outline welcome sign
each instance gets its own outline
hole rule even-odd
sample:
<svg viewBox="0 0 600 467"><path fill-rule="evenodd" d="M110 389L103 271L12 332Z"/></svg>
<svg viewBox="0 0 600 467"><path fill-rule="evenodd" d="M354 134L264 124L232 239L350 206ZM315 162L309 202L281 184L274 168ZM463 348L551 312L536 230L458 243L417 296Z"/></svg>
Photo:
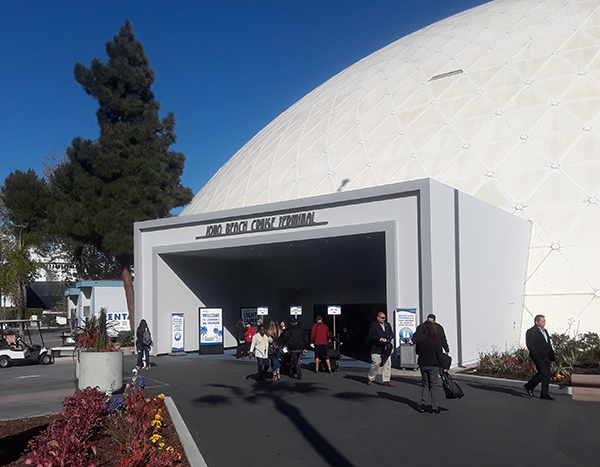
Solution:
<svg viewBox="0 0 600 467"><path fill-rule="evenodd" d="M222 308L200 308L200 345L222 345L223 341L223 331Z"/></svg>

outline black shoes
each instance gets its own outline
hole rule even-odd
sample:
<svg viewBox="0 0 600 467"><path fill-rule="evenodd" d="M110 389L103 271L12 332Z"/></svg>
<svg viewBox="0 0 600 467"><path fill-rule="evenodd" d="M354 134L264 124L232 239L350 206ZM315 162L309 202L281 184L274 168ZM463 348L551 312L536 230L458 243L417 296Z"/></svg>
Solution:
<svg viewBox="0 0 600 467"><path fill-rule="evenodd" d="M419 405L417 410L421 413L425 413L427 411L425 406L423 405Z"/></svg>
<svg viewBox="0 0 600 467"><path fill-rule="evenodd" d="M434 414L440 414L440 410L439 409L435 409L431 412Z"/></svg>
<svg viewBox="0 0 600 467"><path fill-rule="evenodd" d="M534 394L532 390L527 387L527 385L525 385L523 386L526 392L529 397L534 397Z"/></svg>
<svg viewBox="0 0 600 467"><path fill-rule="evenodd" d="M539 397L541 398L539 399L548 400L555 400L555 398L549 395L543 395Z"/></svg>

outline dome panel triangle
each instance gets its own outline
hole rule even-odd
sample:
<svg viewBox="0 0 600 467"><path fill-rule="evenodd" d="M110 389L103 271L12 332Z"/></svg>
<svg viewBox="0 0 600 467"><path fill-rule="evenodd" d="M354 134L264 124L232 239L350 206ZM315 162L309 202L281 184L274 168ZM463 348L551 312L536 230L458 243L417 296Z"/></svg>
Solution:
<svg viewBox="0 0 600 467"><path fill-rule="evenodd" d="M372 99L368 101L362 101L359 107L359 117L361 121L371 120L375 120L379 121L386 116L390 115L393 110L391 99L386 95L380 97L377 99Z"/></svg>
<svg viewBox="0 0 600 467"><path fill-rule="evenodd" d="M481 173L479 180L483 180L485 171L480 162L467 150L461 150L458 154L442 171L439 175L440 179L448 180L458 178L466 174Z"/></svg>
<svg viewBox="0 0 600 467"><path fill-rule="evenodd" d="M583 205L585 209L581 216L572 225L569 230L565 235L561 243L568 245L600 245L600 207L594 204L587 203Z"/></svg>
<svg viewBox="0 0 600 467"><path fill-rule="evenodd" d="M343 149L347 151L354 150L360 143L363 139L358 125L353 125L355 126L350 127L347 132L340 137L337 141L333 142L330 141L330 145L329 146L331 150Z"/></svg>
<svg viewBox="0 0 600 467"><path fill-rule="evenodd" d="M552 251L534 273L526 280L526 293L539 295L552 294L580 294L593 292L593 290L577 271L573 268L559 251Z"/></svg>
<svg viewBox="0 0 600 467"><path fill-rule="evenodd" d="M513 208L515 203L513 201L496 181L488 177L483 182L472 195L477 198L501 209L509 210Z"/></svg>
<svg viewBox="0 0 600 467"><path fill-rule="evenodd" d="M269 203L269 194L268 190L264 189L256 189L258 190L248 191L244 197L243 204L245 206L251 206L265 204Z"/></svg>
<svg viewBox="0 0 600 467"><path fill-rule="evenodd" d="M360 167L361 169L365 167L368 162L363 146L357 145L356 147L346 154L346 156L342 159L335 159L337 160L330 159L331 165L333 169L336 174L340 169L349 168Z"/></svg>
<svg viewBox="0 0 600 467"><path fill-rule="evenodd" d="M545 235L543 231L539 228L532 221L530 248L545 248L549 249L549 248L552 243L550 239Z"/></svg>
<svg viewBox="0 0 600 467"><path fill-rule="evenodd" d="M496 118L492 119L488 125L484 127L482 131L471 141L469 141L472 146L492 144L496 142L502 142L506 141L515 145L520 141L520 133L503 118L498 115Z"/></svg>
<svg viewBox="0 0 600 467"><path fill-rule="evenodd" d="M372 168L374 172L375 176L378 181L378 185L383 185L391 183L394 176L401 170L403 166L407 164L410 159L397 160L395 161L386 160L373 162Z"/></svg>
<svg viewBox="0 0 600 467"><path fill-rule="evenodd" d="M389 144L378 154L376 158L371 157L370 159L372 160L381 162L386 161L406 161L410 159L412 154L412 151L404 137L398 136L393 139L393 141ZM370 155L370 151L368 150L368 151Z"/></svg>
<svg viewBox="0 0 600 467"><path fill-rule="evenodd" d="M449 159L448 155L457 153L463 148L463 141L458 137L453 129L449 125L444 125L419 151L421 156L427 154L440 154L439 158L441 159L440 163L447 164Z"/></svg>
<svg viewBox="0 0 600 467"><path fill-rule="evenodd" d="M574 185L558 170L552 170L548 175L525 201L525 204L533 205L540 204L564 203L571 202L581 202L585 200L584 194Z"/></svg>
<svg viewBox="0 0 600 467"><path fill-rule="evenodd" d="M550 333L566 333L571 331L576 317L580 316L589 306L594 298L593 293L569 295L546 294L544 295L530 295L526 293L524 304L530 315L529 319L525 318L523 329L527 329L533 325L533 317L538 314L545 315L547 322L547 327ZM598 329L597 328L587 328L589 329Z"/></svg>
<svg viewBox="0 0 600 467"><path fill-rule="evenodd" d="M351 189L356 189L367 188L380 185L373 171L370 167L366 167L352 180L350 185Z"/></svg>
<svg viewBox="0 0 600 467"><path fill-rule="evenodd" d="M589 197L594 197L600 193L600 160L599 162L581 165L562 166L561 169L570 180Z"/></svg>
<svg viewBox="0 0 600 467"><path fill-rule="evenodd" d="M525 212L538 228L540 228L544 233L552 242L564 244L564 237L584 211L586 207L584 203L557 204L549 206L526 206Z"/></svg>
<svg viewBox="0 0 600 467"><path fill-rule="evenodd" d="M593 133L585 131L587 132L581 132L579 139L575 141L573 146L559 162L560 164L565 166L586 163L594 163L598 161L598 154L600 154L600 139Z"/></svg>
<svg viewBox="0 0 600 467"><path fill-rule="evenodd" d="M334 178L328 176L321 179L320 180L316 179L317 183L311 183L314 187L307 196L316 196L330 194L336 192L336 188L334 184Z"/></svg>
<svg viewBox="0 0 600 467"><path fill-rule="evenodd" d="M365 135L366 144L370 144L371 141L375 139L384 139L388 140L396 138L400 134L401 129L397 121L394 116L390 115L383 122L379 121L379 125L370 133Z"/></svg>
<svg viewBox="0 0 600 467"><path fill-rule="evenodd" d="M412 159L393 175L389 183L394 183L398 182L428 178L429 176L415 159Z"/></svg>
<svg viewBox="0 0 600 467"><path fill-rule="evenodd" d="M496 173L527 172L525 171L536 170L534 171L542 170L546 173L550 169L551 165L550 161L533 145L527 141L521 141L505 158L496 168Z"/></svg>
<svg viewBox="0 0 600 467"><path fill-rule="evenodd" d="M282 183L286 183L297 178L298 174L298 170L297 165L295 161L279 164L274 165L271 170L272 170L271 177L271 183L276 185Z"/></svg>
<svg viewBox="0 0 600 467"><path fill-rule="evenodd" d="M593 289L600 290L600 244L595 245L589 245L577 247L569 247L562 250L563 254L573 266L590 284Z"/></svg>
<svg viewBox="0 0 600 467"><path fill-rule="evenodd" d="M587 296L589 305L582 310L578 315L574 314L575 320L572 326L574 328L582 334L584 334L593 330L597 333L597 331L600 327L600 300L591 294Z"/></svg>
<svg viewBox="0 0 600 467"><path fill-rule="evenodd" d="M528 266L527 264L528 277L535 272L538 268L545 260L552 250L547 247L533 247L529 249Z"/></svg>
<svg viewBox="0 0 600 467"><path fill-rule="evenodd" d="M305 156L298 159L298 173L301 178L308 176L326 176L330 168L329 163L329 159L327 155L320 154L313 157L309 157Z"/></svg>
<svg viewBox="0 0 600 467"><path fill-rule="evenodd" d="M484 177L478 176L473 176L469 177L463 176L462 177L452 178L446 178L439 180L458 190L468 194L472 195L475 190L480 186L483 181Z"/></svg>

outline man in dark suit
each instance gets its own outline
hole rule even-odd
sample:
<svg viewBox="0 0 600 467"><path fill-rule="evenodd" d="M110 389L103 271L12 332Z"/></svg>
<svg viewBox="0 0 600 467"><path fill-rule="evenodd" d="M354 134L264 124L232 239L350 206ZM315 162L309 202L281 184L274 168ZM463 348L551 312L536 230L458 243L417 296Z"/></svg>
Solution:
<svg viewBox="0 0 600 467"><path fill-rule="evenodd" d="M439 336L442 346L443 350L448 354L450 352L444 328L440 324L436 322L436 318L435 314L430 314L427 316L427 320L432 322L435 324L437 335ZM415 334L419 332L420 324L416 329Z"/></svg>
<svg viewBox="0 0 600 467"><path fill-rule="evenodd" d="M526 345L529 351L530 357L536 366L537 372L524 386L526 392L530 397L534 397L533 391L541 381L541 399L550 400L555 400L549 393L549 384L551 376L551 361L555 361L555 356L548 332L545 328L546 320L543 315L536 315L534 319L535 325L526 331Z"/></svg>
<svg viewBox="0 0 600 467"><path fill-rule="evenodd" d="M371 357L371 366L369 371L367 385L372 385L378 372L380 366L383 367L382 379L383 385L392 387L396 386L391 381L391 355L393 351L393 342L394 334L390 324L386 320L386 314L380 311L377 316L377 321L370 324L368 336L368 341Z"/></svg>

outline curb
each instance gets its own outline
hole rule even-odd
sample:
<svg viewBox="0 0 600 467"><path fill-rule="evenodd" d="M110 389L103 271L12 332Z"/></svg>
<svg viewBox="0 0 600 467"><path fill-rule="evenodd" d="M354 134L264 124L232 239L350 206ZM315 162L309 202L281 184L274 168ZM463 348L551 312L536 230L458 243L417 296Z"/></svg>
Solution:
<svg viewBox="0 0 600 467"><path fill-rule="evenodd" d="M497 378L483 376L469 375L461 373L456 373L451 371L452 377L456 380L466 381L467 382L485 384L491 386L496 386L514 388L521 390L523 390L523 386L526 382L526 381ZM572 395L572 388L569 386L564 386L553 384L549 384L549 392L553 394L564 395Z"/></svg>
<svg viewBox="0 0 600 467"><path fill-rule="evenodd" d="M189 462L192 467L208 467L205 461L191 435L184 421L171 397L165 396L164 401L169 411L169 414L180 439Z"/></svg>

